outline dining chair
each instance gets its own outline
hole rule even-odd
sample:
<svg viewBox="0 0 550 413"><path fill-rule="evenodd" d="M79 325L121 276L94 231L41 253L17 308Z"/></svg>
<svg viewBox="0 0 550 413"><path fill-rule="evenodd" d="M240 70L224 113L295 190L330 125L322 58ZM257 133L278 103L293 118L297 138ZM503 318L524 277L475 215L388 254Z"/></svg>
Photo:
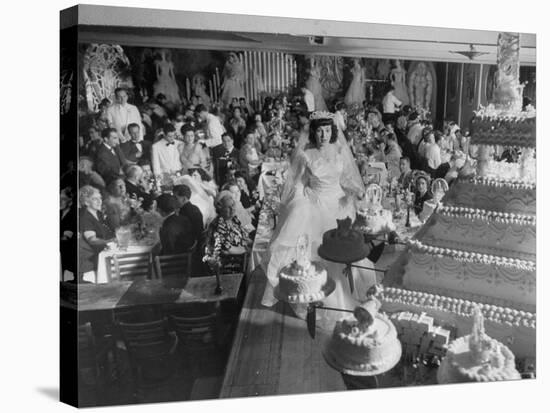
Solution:
<svg viewBox="0 0 550 413"><path fill-rule="evenodd" d="M156 277L161 280L169 278L172 279L178 279L182 280L187 278L192 275L193 254L196 247L197 243L196 240L192 247L187 252L179 254L171 255L155 256L154 260L155 266Z"/></svg>
<svg viewBox="0 0 550 413"><path fill-rule="evenodd" d="M134 280L137 278L150 278L152 270L152 256L151 252L146 252L142 253L128 253L116 254L108 258L107 267L107 275L109 283L115 279L120 281L129 280Z"/></svg>
<svg viewBox="0 0 550 413"><path fill-rule="evenodd" d="M217 303L194 303L183 306L180 306L176 309L171 309L168 313L168 317L171 326L175 332L178 338L178 350L186 366L196 372L198 367L204 363L205 358L210 361L220 355L219 330L219 307Z"/></svg>
<svg viewBox="0 0 550 413"><path fill-rule="evenodd" d="M102 399L108 386L108 380L111 369L109 358L109 353L112 352L113 361L116 365L116 349L111 339L105 338L101 340L97 340L93 334L91 323L89 322L78 326L78 371L79 389L85 389L87 385L94 388L95 404L102 404ZM79 400L86 404L83 399L79 395Z"/></svg>
<svg viewBox="0 0 550 413"><path fill-rule="evenodd" d="M157 387L171 379L175 372L175 352L177 345L177 336L169 332L167 321L164 318L156 321L134 323L118 322L117 325L125 345L129 357L132 373L134 389L134 397L140 399L144 389Z"/></svg>

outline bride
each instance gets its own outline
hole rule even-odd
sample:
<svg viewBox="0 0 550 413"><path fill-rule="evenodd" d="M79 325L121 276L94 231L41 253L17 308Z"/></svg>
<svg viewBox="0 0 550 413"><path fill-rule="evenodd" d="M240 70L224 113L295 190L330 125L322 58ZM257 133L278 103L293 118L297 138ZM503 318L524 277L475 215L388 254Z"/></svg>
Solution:
<svg viewBox="0 0 550 413"><path fill-rule="evenodd" d="M295 260L297 238L305 234L309 236L312 261L321 261L330 276L336 283L336 290L324 301L325 305L353 310L359 299L365 299L366 289L375 282L374 273L370 271L360 273L354 270L355 287L355 298L351 293L347 279L341 274L345 266L320 259L317 253L324 232L336 227L336 219L355 218L355 201L364 195L364 187L354 159L346 143L338 140L336 127L333 121L334 115L327 112L314 112L311 117L309 142L303 150L298 149L293 157L281 198L280 217L272 238L266 259L266 274L268 280L262 301L262 305L271 306L277 302L272 293L278 282L278 274L281 268ZM318 311L321 317L318 323L322 328L331 329L335 320L341 318L342 314L338 312ZM298 305L293 307L298 316L303 317L305 313L305 305ZM367 260L361 264L372 268L373 264Z"/></svg>

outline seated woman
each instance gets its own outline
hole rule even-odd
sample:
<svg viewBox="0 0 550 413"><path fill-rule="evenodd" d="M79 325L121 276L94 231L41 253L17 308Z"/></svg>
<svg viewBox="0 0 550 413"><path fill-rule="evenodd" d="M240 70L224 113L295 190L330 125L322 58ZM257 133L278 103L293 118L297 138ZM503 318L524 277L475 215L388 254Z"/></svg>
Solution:
<svg viewBox="0 0 550 413"><path fill-rule="evenodd" d="M180 160L185 169L201 168L210 172L211 172L211 164L210 159L202 144L196 141L195 130L193 126L186 124L181 127L181 134L183 138L183 145L180 146Z"/></svg>
<svg viewBox="0 0 550 413"><path fill-rule="evenodd" d="M107 187L107 196L104 202L106 221L111 230L116 231L129 216L131 212L129 199L126 192L126 186L122 177L112 180Z"/></svg>
<svg viewBox="0 0 550 413"><path fill-rule="evenodd" d="M247 233L236 216L236 204L233 195L228 191L222 191L218 196L216 200L216 210L218 215L209 227L209 235L207 243L205 261L217 262L225 256L230 255L239 255L245 253L247 248L251 243Z"/></svg>
<svg viewBox="0 0 550 413"><path fill-rule="evenodd" d="M97 270L98 255L105 247L110 242L114 241L114 235L111 229L107 225L101 212L102 204L102 198L99 190L91 186L87 185L79 189L79 200L81 207L79 214L79 231L81 235L81 242L79 242L79 252L78 256L79 260L79 282L83 281L83 275L88 272Z"/></svg>
<svg viewBox="0 0 550 413"><path fill-rule="evenodd" d="M93 162L90 157L80 156L78 163L78 183L80 187L87 185L93 186L98 189L102 190L106 187L104 180L98 173L93 170Z"/></svg>
<svg viewBox="0 0 550 413"><path fill-rule="evenodd" d="M255 141L256 141L256 137L254 132L250 131L246 135L244 143L240 151L240 156L239 160L242 168L245 169L249 177L253 177L258 175L262 161L260 155L257 151Z"/></svg>
<svg viewBox="0 0 550 413"><path fill-rule="evenodd" d="M420 215L423 209L425 202L432 199L433 197L429 188L429 179L426 175L421 175L416 178L415 184L416 188L414 204L414 211L418 217Z"/></svg>
<svg viewBox="0 0 550 413"><path fill-rule="evenodd" d="M240 147L242 140L246 127L246 122L242 115L240 107L238 105L232 109L232 116L228 122L228 128L233 134L236 146Z"/></svg>
<svg viewBox="0 0 550 413"><path fill-rule="evenodd" d="M222 191L227 191L232 194L235 202L235 215L239 220L246 232L249 233L254 230L254 226L252 224L252 219L253 217L251 212L245 209L241 201L241 190L238 183L234 180L228 182L222 187Z"/></svg>

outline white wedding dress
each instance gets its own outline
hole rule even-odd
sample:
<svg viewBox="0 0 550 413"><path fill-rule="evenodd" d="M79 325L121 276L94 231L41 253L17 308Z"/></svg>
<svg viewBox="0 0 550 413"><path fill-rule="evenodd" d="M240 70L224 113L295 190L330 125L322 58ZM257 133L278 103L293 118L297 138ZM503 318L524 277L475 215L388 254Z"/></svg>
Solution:
<svg viewBox="0 0 550 413"><path fill-rule="evenodd" d="M282 195L279 219L263 264L266 270L267 282L262 302L266 306L273 306L277 301L272 292L278 283L278 274L281 268L296 259L296 245L299 235L308 234L311 247L311 261L321 261L331 278L336 282L336 290L323 302L327 306L352 310L360 301L366 300L366 291L376 280L374 271L369 270L353 271L355 290L352 295L347 278L343 274L344 265L326 261L319 257L317 251L322 242L323 233L337 226L336 219L355 218L354 195L364 194L364 187L352 155L345 142L330 145L326 154L315 148L308 148L298 151L293 158ZM344 316L343 312L325 311L319 310L317 323L322 328L330 330L334 327L334 322ZM300 318L306 317L306 305L297 305L292 307ZM357 264L369 267L375 266L366 259Z"/></svg>

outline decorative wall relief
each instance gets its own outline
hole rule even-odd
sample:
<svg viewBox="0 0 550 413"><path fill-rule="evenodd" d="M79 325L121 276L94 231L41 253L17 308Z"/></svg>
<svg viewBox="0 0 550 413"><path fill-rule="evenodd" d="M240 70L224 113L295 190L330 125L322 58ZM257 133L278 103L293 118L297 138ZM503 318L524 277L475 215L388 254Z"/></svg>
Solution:
<svg viewBox="0 0 550 413"><path fill-rule="evenodd" d="M83 59L82 68L88 110L92 112L97 112L99 102L103 99L107 98L113 101L114 91L117 87L133 88L133 83L130 74L130 63L122 47L118 45L96 44L90 44L86 49Z"/></svg>
<svg viewBox="0 0 550 413"><path fill-rule="evenodd" d="M411 107L412 106L423 111L435 113L436 85L436 75L433 63L429 62L414 62L409 69L408 89Z"/></svg>

